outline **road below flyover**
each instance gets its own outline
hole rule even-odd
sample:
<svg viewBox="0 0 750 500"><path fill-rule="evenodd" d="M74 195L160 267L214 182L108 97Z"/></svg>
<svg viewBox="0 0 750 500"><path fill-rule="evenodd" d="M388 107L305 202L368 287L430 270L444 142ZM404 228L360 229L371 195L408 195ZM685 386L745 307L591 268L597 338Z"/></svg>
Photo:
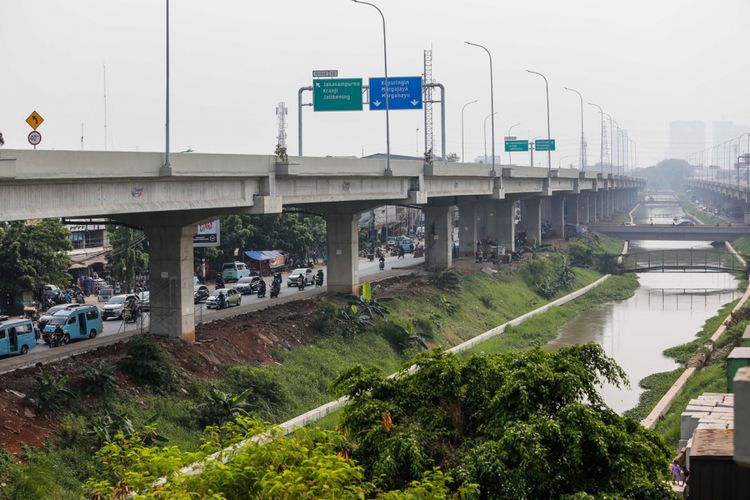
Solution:
<svg viewBox="0 0 750 500"><path fill-rule="evenodd" d="M148 331L149 315L145 313L142 321L127 324L122 321L104 321L103 332L95 338L75 341L63 347L51 348L42 342L24 356L13 356L0 359L0 374L6 373L40 364L45 364L64 359L105 346L110 345L143 331ZM312 297L327 292L326 285L320 288L308 287L302 292L293 287L286 287L286 277L284 276L280 295L277 299L259 298L255 295L242 295L242 305L222 310L207 309L204 304L197 304L195 315L196 324L209 322L263 309L275 305ZM423 263L424 257L416 258L408 253L403 259L387 256L385 269L380 272L378 260L371 262L365 259L359 259L360 282L380 280L410 272L408 269ZM270 278L266 278L267 290L270 290ZM321 267L326 272L326 266ZM100 309L104 305L99 303Z"/></svg>

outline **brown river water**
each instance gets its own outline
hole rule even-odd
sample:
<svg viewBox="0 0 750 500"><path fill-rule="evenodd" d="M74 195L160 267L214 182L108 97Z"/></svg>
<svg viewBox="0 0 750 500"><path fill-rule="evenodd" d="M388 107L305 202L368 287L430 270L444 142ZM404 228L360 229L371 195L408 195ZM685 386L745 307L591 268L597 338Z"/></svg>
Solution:
<svg viewBox="0 0 750 500"><path fill-rule="evenodd" d="M555 350L563 346L593 341L601 345L609 356L615 359L627 374L630 382L629 387L619 388L607 384L601 390L607 404L619 414L635 406L643 390L638 385L639 381L652 373L675 370L679 366L674 360L663 355L663 350L692 340L708 318L714 316L722 306L741 296L736 276L728 273L680 272L651 272L638 274L640 286L632 298L623 301L604 304L582 314L561 327L558 339L548 344L546 349ZM630 252L657 250L695 249L700 250L712 248L708 242L631 241ZM654 223L672 222L673 217L681 218L684 214L679 206L641 207L634 215L635 223L645 223L653 217Z"/></svg>

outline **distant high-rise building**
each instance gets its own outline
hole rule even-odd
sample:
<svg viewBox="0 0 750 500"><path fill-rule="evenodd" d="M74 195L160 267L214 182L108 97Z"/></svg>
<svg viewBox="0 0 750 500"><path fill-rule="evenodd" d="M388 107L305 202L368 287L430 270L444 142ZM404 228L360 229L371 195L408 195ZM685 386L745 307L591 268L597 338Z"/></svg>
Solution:
<svg viewBox="0 0 750 500"><path fill-rule="evenodd" d="M749 132L750 132L750 127L742 125L735 124L731 121L714 121L712 124L712 144L716 145L721 143L738 137Z"/></svg>
<svg viewBox="0 0 750 500"><path fill-rule="evenodd" d="M670 124L670 154L671 158L682 159L693 153L703 150L706 144L706 124L702 121L672 121Z"/></svg>

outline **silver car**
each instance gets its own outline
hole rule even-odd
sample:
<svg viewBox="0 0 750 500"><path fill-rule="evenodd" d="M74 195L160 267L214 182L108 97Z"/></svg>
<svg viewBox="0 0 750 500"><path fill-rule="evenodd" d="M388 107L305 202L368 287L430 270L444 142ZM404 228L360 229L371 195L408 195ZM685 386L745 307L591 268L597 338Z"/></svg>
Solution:
<svg viewBox="0 0 750 500"><path fill-rule="evenodd" d="M223 292L226 302L226 307L237 306L241 305L241 296L239 292L232 288L223 288L212 291L206 302L207 308L219 308L219 294Z"/></svg>
<svg viewBox="0 0 750 500"><path fill-rule="evenodd" d="M258 276L251 276L247 277L240 278L237 282L234 287L240 294L245 295L252 294L257 292L259 285L262 280L262 278Z"/></svg>

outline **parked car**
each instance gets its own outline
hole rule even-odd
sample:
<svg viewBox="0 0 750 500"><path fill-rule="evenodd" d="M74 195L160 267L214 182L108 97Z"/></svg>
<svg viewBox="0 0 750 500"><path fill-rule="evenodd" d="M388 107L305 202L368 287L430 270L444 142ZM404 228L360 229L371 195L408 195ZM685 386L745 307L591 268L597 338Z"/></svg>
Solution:
<svg viewBox="0 0 750 500"><path fill-rule="evenodd" d="M304 279L305 282L305 286L314 284L314 274L312 268L296 268L288 275L287 284L288 287L293 287L291 286L299 287L302 280Z"/></svg>
<svg viewBox="0 0 750 500"><path fill-rule="evenodd" d="M224 294L226 301L226 307L237 306L241 305L241 296L239 292L232 288L223 288L212 291L209 297L207 298L206 303L207 308L219 308L218 297L220 293Z"/></svg>
<svg viewBox="0 0 750 500"><path fill-rule="evenodd" d="M222 267L222 277L225 282L234 281L238 281L239 279L250 275L250 271L244 263L240 262L233 262L229 263L224 263Z"/></svg>
<svg viewBox="0 0 750 500"><path fill-rule="evenodd" d="M100 302L106 302L110 300L114 295L114 290L111 288L101 288L98 293L97 295L99 303Z"/></svg>
<svg viewBox="0 0 750 500"><path fill-rule="evenodd" d="M70 340L86 338L94 338L102 331L103 325L101 316L98 307L91 305L81 305L59 311L53 315L42 333L45 343L49 343L52 335L57 327L60 326L64 333L62 344L67 344Z"/></svg>
<svg viewBox="0 0 750 500"><path fill-rule="evenodd" d="M675 224L678 226L695 226L695 224L693 221L685 220Z"/></svg>
<svg viewBox="0 0 750 500"><path fill-rule="evenodd" d="M45 299L49 299L58 304L62 302L62 298L63 294L61 290L56 285L48 284L43 286L43 296Z"/></svg>
<svg viewBox="0 0 750 500"><path fill-rule="evenodd" d="M105 320L112 318L117 319L122 319L122 315L125 303L131 297L138 301L138 297L133 294L122 294L113 296L104 306L102 317Z"/></svg>
<svg viewBox="0 0 750 500"><path fill-rule="evenodd" d="M205 301L209 297L210 293L209 288L205 285L198 285L194 287L194 305Z"/></svg>
<svg viewBox="0 0 750 500"><path fill-rule="evenodd" d="M20 319L16 320L12 320L0 323L0 356L18 354L26 354L36 346L36 336L32 321L29 319Z"/></svg>
<svg viewBox="0 0 750 500"><path fill-rule="evenodd" d="M239 279L234 287L241 295L246 295L256 293L262 279L262 278L258 276L248 276Z"/></svg>
<svg viewBox="0 0 750 500"><path fill-rule="evenodd" d="M136 296L138 297L139 305L142 311L150 311L150 291L145 291L140 293Z"/></svg>

